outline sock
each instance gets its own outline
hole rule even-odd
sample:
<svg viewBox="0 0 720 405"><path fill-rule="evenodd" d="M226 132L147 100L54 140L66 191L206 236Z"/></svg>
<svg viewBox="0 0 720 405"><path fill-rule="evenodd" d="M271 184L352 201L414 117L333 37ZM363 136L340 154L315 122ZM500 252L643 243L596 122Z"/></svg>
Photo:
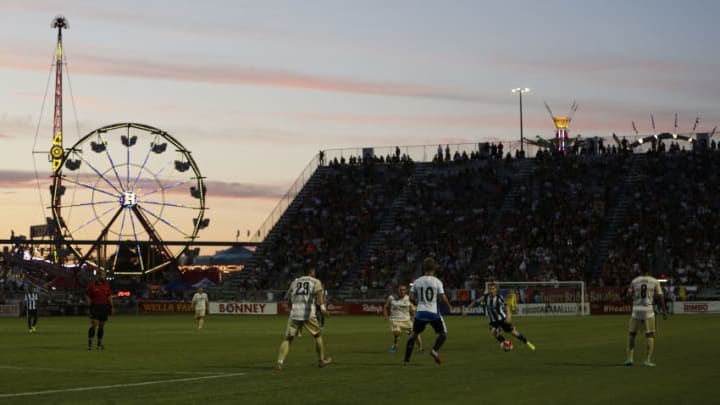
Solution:
<svg viewBox="0 0 720 405"><path fill-rule="evenodd" d="M394 335L393 343L393 347L396 347L397 346L398 336L396 335Z"/></svg>
<svg viewBox="0 0 720 405"><path fill-rule="evenodd" d="M627 351L626 349L627 355L627 359L631 361L632 361L634 356L635 336L631 335L628 338L627 347Z"/></svg>
<svg viewBox="0 0 720 405"><path fill-rule="evenodd" d="M201 328L202 328L204 323L204 319L200 318L202 319L199 319L198 323L198 327Z"/></svg>
<svg viewBox="0 0 720 405"><path fill-rule="evenodd" d="M324 352L324 345L323 341L322 336L319 335L315 337L315 346L319 361L321 361L325 359Z"/></svg>
<svg viewBox="0 0 720 405"><path fill-rule="evenodd" d="M283 341L280 346L278 353L278 363L283 363L287 355L288 355L290 343L288 340L283 340Z"/></svg>
<svg viewBox="0 0 720 405"><path fill-rule="evenodd" d="M518 335L516 336L521 342L522 340L522 342L527 344L527 340L522 333L518 332Z"/></svg>
<svg viewBox="0 0 720 405"><path fill-rule="evenodd" d="M647 340L647 362L651 362L651 360L654 350L654 344L655 340L654 336L652 337L648 337Z"/></svg>
<svg viewBox="0 0 720 405"><path fill-rule="evenodd" d="M438 334L437 338L433 346L433 350L437 352L438 351L440 350L445 341L447 336L445 333L440 333L442 334Z"/></svg>
<svg viewBox="0 0 720 405"><path fill-rule="evenodd" d="M423 342L421 336L418 335L417 338L417 344L418 348L423 349Z"/></svg>
<svg viewBox="0 0 720 405"><path fill-rule="evenodd" d="M104 335L104 327L100 326L98 329L97 335L98 339L97 340L97 344L100 345L102 344L102 340Z"/></svg>
<svg viewBox="0 0 720 405"><path fill-rule="evenodd" d="M504 343L505 339L503 335L501 334L499 334L495 336L496 340L497 340L502 343L503 341Z"/></svg>
<svg viewBox="0 0 720 405"><path fill-rule="evenodd" d="M412 354L415 343L417 339L417 336L411 336L407 341L405 355L404 360L405 362L409 362Z"/></svg>
<svg viewBox="0 0 720 405"><path fill-rule="evenodd" d="M96 327L92 326L88 329L88 345L91 346L92 344L92 339L94 338L95 334L95 328Z"/></svg>

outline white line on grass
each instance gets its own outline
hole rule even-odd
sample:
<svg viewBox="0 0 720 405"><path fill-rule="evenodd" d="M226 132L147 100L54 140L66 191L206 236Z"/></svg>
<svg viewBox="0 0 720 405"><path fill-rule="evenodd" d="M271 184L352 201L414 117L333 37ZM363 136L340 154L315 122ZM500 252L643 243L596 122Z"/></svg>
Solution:
<svg viewBox="0 0 720 405"><path fill-rule="evenodd" d="M183 382L229 377L245 375L245 373L232 373L228 374L214 375L209 376L191 377L175 379L151 381L148 381L136 383L118 384L97 386L85 387L81 387L62 389L26 392L7 394L0 394L0 398L7 398L25 396L30 396L51 394L60 393L77 392L130 387L154 385L159 384Z"/></svg>
<svg viewBox="0 0 720 405"><path fill-rule="evenodd" d="M96 373L110 373L115 374L119 373L142 374L147 374L151 375L158 374L171 374L204 375L213 375L217 373L217 371L209 371L205 372L197 371L168 371L134 370L110 369L83 369L79 371L95 374ZM63 373L70 372L76 372L80 370L74 369L55 368L43 367L8 366L4 366L0 365L0 369L15 370L59 372Z"/></svg>

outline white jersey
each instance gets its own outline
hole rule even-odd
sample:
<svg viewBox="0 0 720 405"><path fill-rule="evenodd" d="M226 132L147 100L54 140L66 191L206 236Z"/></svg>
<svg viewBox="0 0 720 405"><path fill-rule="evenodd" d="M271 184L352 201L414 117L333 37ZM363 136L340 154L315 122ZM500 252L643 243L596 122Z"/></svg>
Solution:
<svg viewBox="0 0 720 405"><path fill-rule="evenodd" d="M412 290L417 302L417 312L427 312L439 314L437 301L438 303L439 296L445 294L442 282L434 276L424 275L416 280L413 284Z"/></svg>
<svg viewBox="0 0 720 405"><path fill-rule="evenodd" d="M389 307L390 311L388 319L391 321L410 321L411 319L410 313L413 306L410 300L408 295L404 295L402 298L398 298L394 293L393 295L389 296L386 302Z"/></svg>
<svg viewBox="0 0 720 405"><path fill-rule="evenodd" d="M208 298L207 294L205 292L201 293L196 292L193 296L192 300L192 304L195 310L198 311L205 311L206 309L206 305Z"/></svg>
<svg viewBox="0 0 720 405"><path fill-rule="evenodd" d="M292 304L290 318L294 320L307 320L316 316L317 292L324 290L322 284L317 278L309 276L302 276L292 281L287 293Z"/></svg>
<svg viewBox="0 0 720 405"><path fill-rule="evenodd" d="M653 309L653 304L655 296L662 296L663 294L658 280L651 276L639 276L631 281L633 304L633 312L632 317L638 319L649 319L655 316Z"/></svg>

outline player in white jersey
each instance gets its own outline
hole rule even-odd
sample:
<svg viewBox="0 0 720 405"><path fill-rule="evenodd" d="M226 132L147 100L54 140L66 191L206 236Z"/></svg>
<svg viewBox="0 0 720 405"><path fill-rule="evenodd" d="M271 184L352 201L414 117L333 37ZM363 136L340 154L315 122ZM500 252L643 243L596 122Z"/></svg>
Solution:
<svg viewBox="0 0 720 405"><path fill-rule="evenodd" d="M384 306L383 311L384 319L390 322L391 330L393 337L393 343L390 350L391 353L395 353L397 349L397 344L398 338L401 333L410 334L412 331L413 320L415 313L415 308L410 299L405 285L399 285L397 294L393 294L388 297ZM420 350L424 351L421 337L419 334L417 342Z"/></svg>
<svg viewBox="0 0 720 405"><path fill-rule="evenodd" d="M276 370L281 371L284 367L284 362L289 352L290 344L295 336L298 336L304 327L314 338L316 352L318 356L318 367L323 368L332 363L332 359L324 357L324 345L321 333L322 329L316 312L318 308L325 317L328 313L324 301L323 288L322 283L315 276L315 270L312 266L307 268L306 275L292 281L286 293L286 297L291 308L284 339L280 346L277 359Z"/></svg>
<svg viewBox="0 0 720 405"><path fill-rule="evenodd" d="M438 352L446 340L447 334L447 328L438 307L438 299L447 305L448 309L452 312L452 308L444 291L443 284L439 279L435 277L436 266L435 259L428 257L424 259L422 267L424 274L413 283L411 290L411 300L417 302L415 317L413 325L413 332L407 342L404 361L404 365L409 364L410 358L416 341L418 337L429 323L437 333L437 338L430 353L437 364L441 364L442 360Z"/></svg>
<svg viewBox="0 0 720 405"><path fill-rule="evenodd" d="M195 293L192 298L192 306L195 312L195 317L197 321L197 329L200 330L203 328L204 318L208 312L209 309L207 292L206 294L203 288L199 287Z"/></svg>
<svg viewBox="0 0 720 405"><path fill-rule="evenodd" d="M627 366L632 366L633 362L635 343L635 337L638 331L644 332L647 340L647 355L643 365L647 367L653 367L656 365L652 361L652 355L654 351L655 329L655 315L653 307L654 300L657 300L662 311L663 319L667 319L667 311L662 290L657 279L649 275L649 271L646 270L643 275L634 278L628 288L627 293L632 297L633 303L633 308L629 328L629 335L626 349L627 355L627 359L624 364Z"/></svg>

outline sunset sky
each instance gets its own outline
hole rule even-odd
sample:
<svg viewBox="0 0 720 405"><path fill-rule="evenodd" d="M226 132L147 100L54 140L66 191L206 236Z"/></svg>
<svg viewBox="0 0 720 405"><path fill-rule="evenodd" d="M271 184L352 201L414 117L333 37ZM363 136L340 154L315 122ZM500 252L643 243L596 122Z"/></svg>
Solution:
<svg viewBox="0 0 720 405"><path fill-rule="evenodd" d="M256 230L318 150L372 146L431 145L519 139L519 99L510 89L527 86L532 90L523 96L525 137L551 136L554 128L542 102L546 101L557 115L564 115L576 99L579 107L569 130L575 136L633 135L632 120L641 133L652 133L651 114L658 132L673 132L677 113L679 132L689 132L698 116L697 132L707 132L720 123L720 29L720 2L709 0L568 1L354 0L206 0L127 0L119 2L64 0L3 0L0 6L0 146L5 153L0 161L0 240L15 234L28 234L29 225L44 223L47 190L38 190L36 178L50 175L50 163L39 164L35 151L48 151L52 133L53 79L49 75L57 37L49 22L60 13L71 23L63 38L69 73L65 88L64 130L66 148L97 127L120 122L137 122L164 129L190 149L207 181L210 227L201 234L201 240L235 240L236 231Z"/></svg>

